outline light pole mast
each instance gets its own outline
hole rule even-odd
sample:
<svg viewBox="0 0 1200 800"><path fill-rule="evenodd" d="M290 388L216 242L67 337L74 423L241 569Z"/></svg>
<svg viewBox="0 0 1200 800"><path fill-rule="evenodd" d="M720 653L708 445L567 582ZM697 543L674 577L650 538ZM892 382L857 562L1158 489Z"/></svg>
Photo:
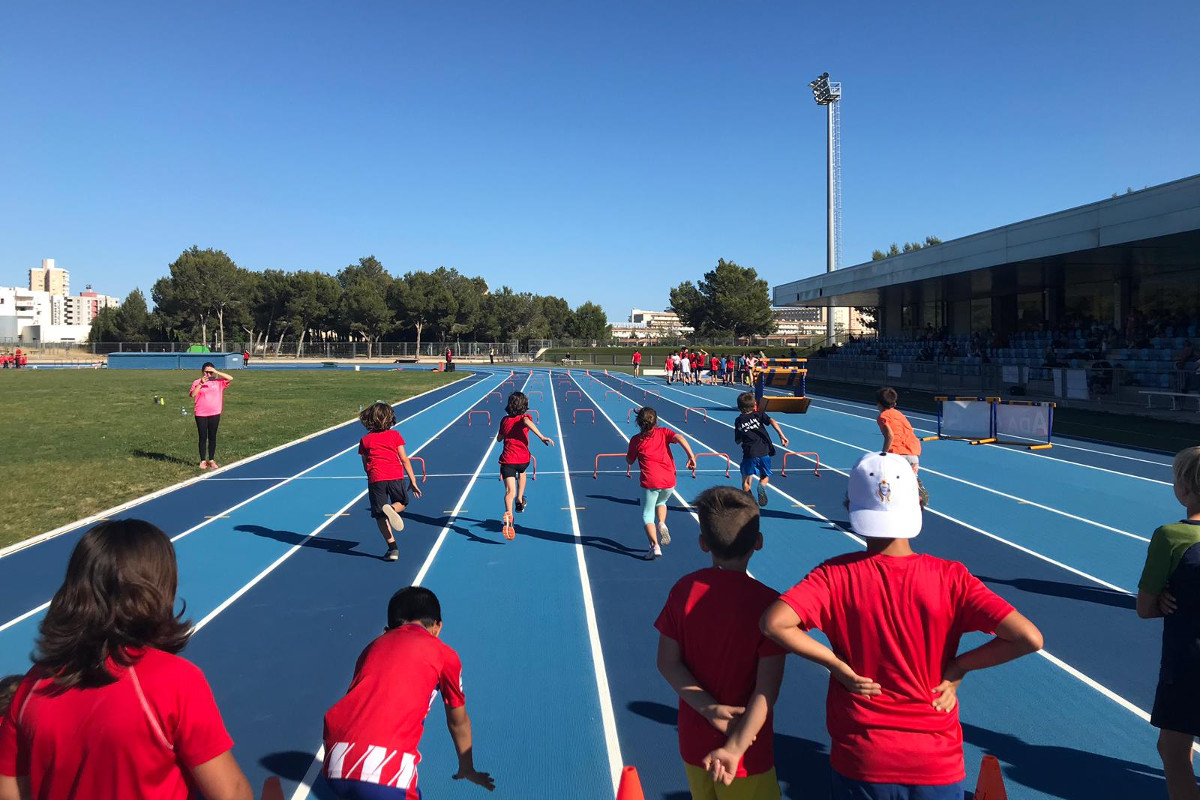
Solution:
<svg viewBox="0 0 1200 800"><path fill-rule="evenodd" d="M841 224L840 125L839 102L841 98L841 83L830 82L828 73L824 73L809 83L817 104L827 107L828 120L827 131L827 273L831 273L837 269L841 244ZM826 308L827 323L826 328L827 344L832 344L835 334L832 305Z"/></svg>

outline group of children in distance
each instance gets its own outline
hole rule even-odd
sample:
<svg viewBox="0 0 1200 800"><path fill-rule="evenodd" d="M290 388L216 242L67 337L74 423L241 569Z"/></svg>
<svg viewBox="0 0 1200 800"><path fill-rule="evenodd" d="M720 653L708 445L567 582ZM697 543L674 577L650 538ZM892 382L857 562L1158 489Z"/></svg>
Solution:
<svg viewBox="0 0 1200 800"><path fill-rule="evenodd" d="M885 451L863 455L851 470L846 498L851 529L867 540L867 549L826 560L782 596L748 575L749 560L763 545L758 505L747 491L728 486L709 488L693 501L700 523L699 545L713 563L676 581L658 618L658 670L679 695L678 745L694 800L776 800L781 796L774 770L773 711L789 652L821 665L831 673L826 701L834 800L961 800L965 768L956 694L965 675L1041 649L1042 637L1036 626L970 574L962 564L916 553L910 548L923 523L915 456ZM0 681L0 800L65 800L72 797L185 798L196 788L210 800L253 800L207 683L199 669L179 656L191 632L176 610L177 567L172 543L160 529L139 519L103 522L81 537L44 619L29 674ZM441 694L460 767L453 777L493 789L493 778L475 768L458 655L441 641L441 606L428 588L408 587L392 595L385 632L362 651L348 693L325 714L325 775L337 795L348 800L416 800L418 745L432 697ZM1153 712L1171 800L1198 797L1189 751L1200 732L1200 708L1194 681L1200 662L1200 447L1191 447L1174 458L1174 492L1188 516L1154 531L1139 589L1136 608L1141 617L1165 617L1162 664ZM420 494L390 407L379 403L363 412L362 453L373 514L392 554L407 498L402 479ZM664 505L676 478L669 444L682 446L693 468L695 456L685 438L658 425L654 409L642 408L627 458L642 465L643 519L653 552L669 540ZM496 439L506 443L506 509L524 506L521 463L529 463L519 430L531 431L549 445L527 414L525 396L515 393ZM880 390L880 424L887 445L902 445L908 433L894 414L893 390ZM761 414L737 431L754 453L773 422ZM975 630L994 634L988 643L959 654L960 637ZM762 479L770 477L756 455L744 458ZM815 629L826 635L828 647L809 635Z"/></svg>
<svg viewBox="0 0 1200 800"><path fill-rule="evenodd" d="M684 384L732 385L746 374L747 359L753 359L753 356L744 356L737 360L728 355L712 355L703 350L693 352L685 348L678 353L669 354L664 363L667 383L680 382ZM636 353L635 376L640 369L640 353Z"/></svg>

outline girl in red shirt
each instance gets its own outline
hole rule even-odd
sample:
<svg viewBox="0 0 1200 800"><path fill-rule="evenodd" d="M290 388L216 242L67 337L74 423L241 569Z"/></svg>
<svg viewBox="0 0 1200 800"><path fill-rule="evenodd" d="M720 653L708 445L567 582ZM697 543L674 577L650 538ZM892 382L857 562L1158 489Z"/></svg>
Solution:
<svg viewBox="0 0 1200 800"><path fill-rule="evenodd" d="M177 655L187 643L192 627L175 613L177 567L172 543L162 531L146 521L128 519L100 523L83 536L71 555L64 582L55 595L40 627L34 663L0 722L0 798L35 797L41 800L111 797L133 800L188 800L193 785L209 800L252 800L252 790L230 751L233 745L201 670Z"/></svg>
<svg viewBox="0 0 1200 800"><path fill-rule="evenodd" d="M513 524L513 511L523 512L528 504L525 497L526 471L531 460L528 444L529 432L533 433L546 446L554 446L554 442L542 434L528 413L528 400L525 394L518 391L510 394L506 408L506 416L501 419L495 441L504 443L499 462L500 472L505 488L505 509L502 520L502 535L510 541L515 537L515 528Z"/></svg>
<svg viewBox="0 0 1200 800"><path fill-rule="evenodd" d="M642 517L649 545L645 558L651 560L662 556L660 545L670 544L671 539L666 522L667 502L676 484L676 467L669 445L675 443L682 447L688 457L686 468L695 469L695 455L686 439L672 430L657 427L657 414L653 408L645 407L639 410L636 421L641 432L630 440L626 458L628 464L638 463L642 493Z"/></svg>

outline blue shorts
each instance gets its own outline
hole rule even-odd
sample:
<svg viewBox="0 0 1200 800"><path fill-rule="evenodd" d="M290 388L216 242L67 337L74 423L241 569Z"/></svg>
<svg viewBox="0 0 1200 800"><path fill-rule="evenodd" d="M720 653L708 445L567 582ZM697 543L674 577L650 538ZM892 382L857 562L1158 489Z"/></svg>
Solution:
<svg viewBox="0 0 1200 800"><path fill-rule="evenodd" d="M964 794L961 783L941 785L913 785L870 783L852 780L840 775L836 770L831 770L831 800L963 800Z"/></svg>
<svg viewBox="0 0 1200 800"><path fill-rule="evenodd" d="M421 800L421 792L415 788L408 791L398 788L354 780L338 779L326 779L327 783L340 800Z"/></svg>
<svg viewBox="0 0 1200 800"><path fill-rule="evenodd" d="M744 477L756 476L769 478L772 474L771 461L771 456L762 456L764 457L745 458L741 461L740 468L741 475Z"/></svg>

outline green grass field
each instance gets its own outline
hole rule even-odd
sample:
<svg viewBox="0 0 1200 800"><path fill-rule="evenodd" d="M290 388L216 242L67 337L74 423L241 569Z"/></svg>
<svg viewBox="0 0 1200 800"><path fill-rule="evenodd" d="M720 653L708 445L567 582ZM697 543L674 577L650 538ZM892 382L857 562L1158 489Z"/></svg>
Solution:
<svg viewBox="0 0 1200 800"><path fill-rule="evenodd" d="M0 372L0 406L4 423L0 441L0 506L6 511L0 519L0 546L11 544L199 474L196 430L188 390L195 373L176 371L21 370ZM305 370L272 372L238 371L227 392L218 438L217 462L224 465L356 417L360 405L380 400L394 403L464 376L427 372L361 372ZM166 406L154 405L153 396L165 396Z"/></svg>

